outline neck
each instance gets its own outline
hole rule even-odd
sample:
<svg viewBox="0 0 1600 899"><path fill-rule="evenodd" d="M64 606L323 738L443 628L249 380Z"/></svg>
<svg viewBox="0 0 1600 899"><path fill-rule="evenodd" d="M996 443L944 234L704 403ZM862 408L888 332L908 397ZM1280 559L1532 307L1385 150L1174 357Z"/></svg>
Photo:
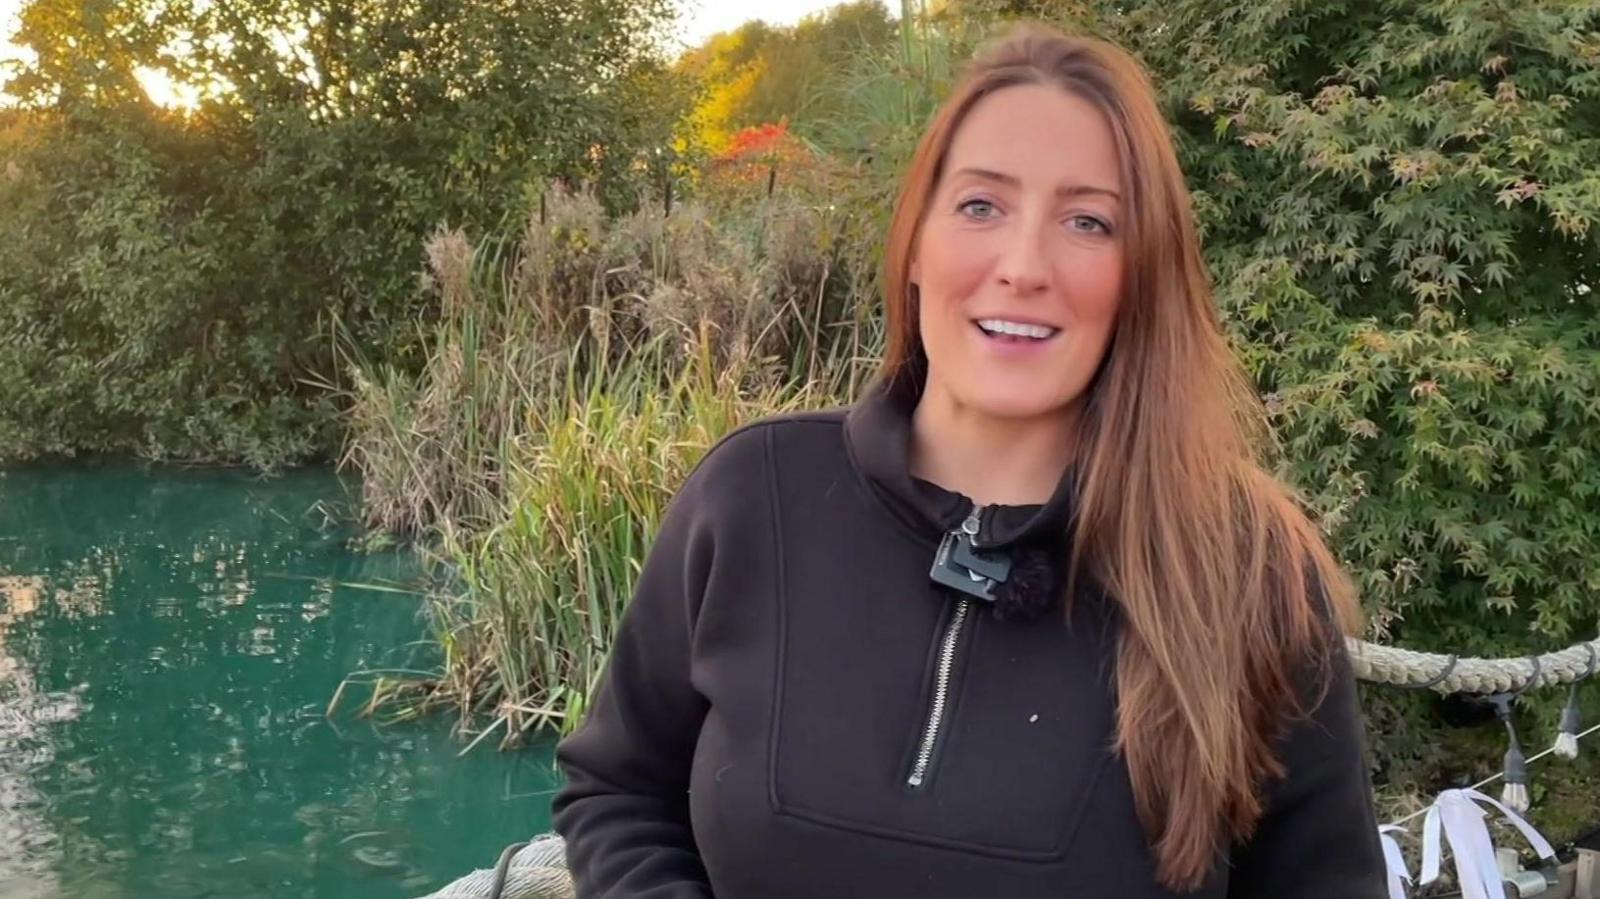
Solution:
<svg viewBox="0 0 1600 899"><path fill-rule="evenodd" d="M913 415L910 464L913 475L970 497L979 504L1025 505L1045 503L1052 495L1070 463L1078 430L1079 410L1076 404L1046 415L1023 418L995 416L960 403L946 391L929 388L920 399Z"/></svg>

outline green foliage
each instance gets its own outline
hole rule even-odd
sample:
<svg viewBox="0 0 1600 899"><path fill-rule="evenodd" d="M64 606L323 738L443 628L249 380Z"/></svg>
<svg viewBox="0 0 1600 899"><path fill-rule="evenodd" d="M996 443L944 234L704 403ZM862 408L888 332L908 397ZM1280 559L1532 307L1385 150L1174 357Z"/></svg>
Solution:
<svg viewBox="0 0 1600 899"><path fill-rule="evenodd" d="M1360 586L1377 638L1416 648L1486 655L1511 655L1553 648L1596 633L1600 572L1600 302L1594 293L1600 249L1600 4L1485 0L1327 5L1288 0L1234 7L1198 1L1139 5L1108 21L1112 35L1140 53L1154 72L1180 142L1225 320L1276 420L1283 474L1303 490ZM1418 746L1419 697L1369 690L1368 712L1395 725L1374 733L1392 781L1439 776L1440 760ZM1548 724L1552 697L1534 704Z"/></svg>
<svg viewBox="0 0 1600 899"><path fill-rule="evenodd" d="M611 209L636 203L643 154L667 143L687 93L658 57L655 34L672 12L669 0L324 4L310 0L69 2L36 0L24 9L17 40L39 57L6 84L25 105L10 111L0 144L0 271L0 363L16 374L0 398L0 434L5 458L88 449L271 465L335 450L337 421L326 386L339 383L328 326L337 319L367 352L413 370L420 362L413 323L437 316L430 294L417 288L424 240L442 223L487 229L521 218L551 181L591 182ZM136 76L141 67L163 71L182 84L218 86L190 113L163 111L146 100Z"/></svg>
<svg viewBox="0 0 1600 899"><path fill-rule="evenodd" d="M0 441L5 456L133 449L151 457L228 458L266 466L328 443L332 412L315 396L299 396L281 372L293 364L292 352L316 337L315 308L303 303L304 319L281 313L266 299L244 304L240 297L258 296L251 283L254 258L225 205L201 199L215 184L203 162L215 149L206 134L171 130L154 110L129 106L91 118L26 111L11 112L0 189L0 307L0 362L11 374L0 397Z"/></svg>
<svg viewBox="0 0 1600 899"><path fill-rule="evenodd" d="M1600 247L1591 226L1600 214L1600 114L1600 6L1593 4L1420 3L1336 9L1284 2L1219 12L1211 3L1165 4L1157 15L1185 41L1140 44L1163 80L1183 141L1224 313L1279 422L1288 473L1312 495L1361 581L1381 632L1403 636L1416 645L1488 652L1555 643L1593 632L1600 577L1599 517L1600 303L1592 293Z"/></svg>

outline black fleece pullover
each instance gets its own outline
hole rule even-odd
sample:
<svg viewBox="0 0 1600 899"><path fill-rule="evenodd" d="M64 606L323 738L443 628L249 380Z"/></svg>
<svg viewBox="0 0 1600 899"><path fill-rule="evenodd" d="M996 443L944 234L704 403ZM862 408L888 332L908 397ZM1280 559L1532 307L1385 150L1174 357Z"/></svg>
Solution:
<svg viewBox="0 0 1600 899"><path fill-rule="evenodd" d="M1127 765L1109 749L1115 714L1116 603L1090 586L1078 592L1069 614L1016 615L933 582L928 572L942 535L968 522L972 501L908 473L913 393L879 384L851 408L775 417L739 429L711 449L670 504L583 725L557 748L566 783L554 799L554 828L564 837L579 899L974 899L1155 899L1177 895L1155 883L1153 856L1139 827ZM1199 899L1386 899L1383 864L1362 750L1361 720L1348 658L1339 653L1331 690L1310 719L1294 724L1281 744L1289 776L1269 787L1267 811L1250 843L1223 852ZM978 547L1012 551L1049 546L1070 533L1073 500L1070 475L1044 505L985 507L975 517Z"/></svg>

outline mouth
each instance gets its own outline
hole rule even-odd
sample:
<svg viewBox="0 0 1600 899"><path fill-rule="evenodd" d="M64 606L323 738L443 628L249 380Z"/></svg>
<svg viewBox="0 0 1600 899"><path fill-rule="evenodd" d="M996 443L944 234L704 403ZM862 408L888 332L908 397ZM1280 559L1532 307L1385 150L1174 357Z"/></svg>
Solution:
<svg viewBox="0 0 1600 899"><path fill-rule="evenodd" d="M988 339L999 342L1022 344L1037 344L1047 342L1058 335L1062 329L1047 325L997 318L974 319L973 325Z"/></svg>

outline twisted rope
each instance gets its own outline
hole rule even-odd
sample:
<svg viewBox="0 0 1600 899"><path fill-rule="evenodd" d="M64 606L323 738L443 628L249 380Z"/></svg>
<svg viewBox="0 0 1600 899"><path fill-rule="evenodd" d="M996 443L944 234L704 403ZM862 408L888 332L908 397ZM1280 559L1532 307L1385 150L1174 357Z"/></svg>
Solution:
<svg viewBox="0 0 1600 899"><path fill-rule="evenodd" d="M1600 651L1600 639L1583 642L1558 651L1530 657L1493 659L1469 658L1399 649L1348 638L1346 643L1356 677L1365 681L1405 687L1431 689L1442 694L1464 693L1481 694L1519 692L1536 687L1573 683L1592 674L1594 654Z"/></svg>
<svg viewBox="0 0 1600 899"><path fill-rule="evenodd" d="M503 856L495 869L480 869L457 880L422 899L574 899L574 886L565 866L565 846L559 834L545 834L526 844L513 844Z"/></svg>

